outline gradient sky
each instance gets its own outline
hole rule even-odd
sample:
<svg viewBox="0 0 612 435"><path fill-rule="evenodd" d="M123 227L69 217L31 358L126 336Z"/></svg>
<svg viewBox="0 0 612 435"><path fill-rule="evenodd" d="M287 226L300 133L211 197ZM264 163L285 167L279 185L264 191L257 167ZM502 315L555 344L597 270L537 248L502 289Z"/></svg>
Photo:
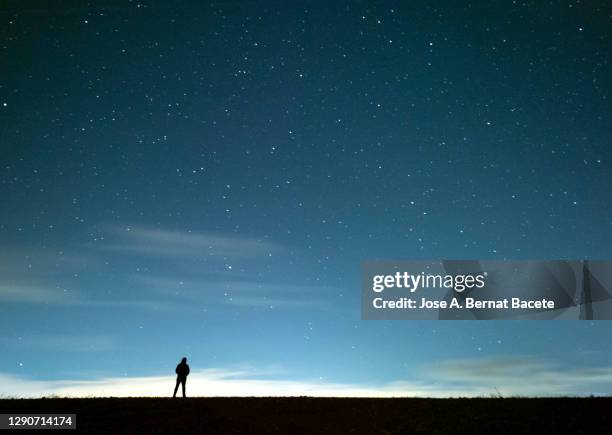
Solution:
<svg viewBox="0 0 612 435"><path fill-rule="evenodd" d="M143 2L62 2L63 8L50 8L48 2L4 2L0 9L0 191L0 394L96 393L126 394L142 383L150 394L165 394L173 388L173 368L182 356L189 357L197 394L456 394L522 393L533 394L608 394L612 388L612 323L604 321L472 322L361 321L360 263L376 259L609 259L612 245L611 41L612 11L607 1L351 2L281 1Z"/></svg>

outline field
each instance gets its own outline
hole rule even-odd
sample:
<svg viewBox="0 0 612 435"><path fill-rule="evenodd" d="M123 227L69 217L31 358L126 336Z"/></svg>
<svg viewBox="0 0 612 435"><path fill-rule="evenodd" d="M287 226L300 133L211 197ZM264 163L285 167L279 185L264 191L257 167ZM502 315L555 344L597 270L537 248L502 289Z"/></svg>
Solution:
<svg viewBox="0 0 612 435"><path fill-rule="evenodd" d="M317 433L334 434L338 433L419 434L517 434L526 433L549 434L591 434L612 433L612 398L485 398L463 399L372 399L295 397L291 398L196 398L178 399L162 398L0 399L0 413L22 412L35 413L77 413L77 432L92 434L228 433L233 434L266 433Z"/></svg>

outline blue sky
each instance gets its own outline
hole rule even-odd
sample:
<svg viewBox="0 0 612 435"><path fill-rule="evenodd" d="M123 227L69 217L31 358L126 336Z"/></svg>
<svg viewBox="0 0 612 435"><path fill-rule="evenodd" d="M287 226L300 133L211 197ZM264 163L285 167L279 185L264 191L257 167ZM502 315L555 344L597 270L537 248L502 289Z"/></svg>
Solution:
<svg viewBox="0 0 612 435"><path fill-rule="evenodd" d="M394 395L433 395L484 394L497 388L504 394L604 394L612 379L612 364L605 321L487 321L360 321L359 262L355 263L351 285L339 284L349 276L323 279L318 258L268 241L186 232L108 226L102 241L63 250L5 252L2 289L3 325L1 372L6 376L2 391L4 395L23 394L30 389L41 394L128 394L130 385L143 394L164 394L163 386L179 357L187 354L194 371L193 387L200 395L238 394L241 388L253 394L270 394L270 384L279 388L276 394L310 392L315 394Z"/></svg>
<svg viewBox="0 0 612 435"><path fill-rule="evenodd" d="M174 367L183 355L189 357L196 394L440 395L521 394L607 394L612 383L609 321L473 322L361 321L361 263L367 260L466 259L607 259L612 247L609 46L610 17L602 12L606 3L477 2L472 4L380 2L291 3L225 2L210 4L153 2L129 3L121 7L66 5L60 10L9 4L0 18L5 73L0 80L1 207L0 212L0 394L128 394L166 394L172 388Z"/></svg>

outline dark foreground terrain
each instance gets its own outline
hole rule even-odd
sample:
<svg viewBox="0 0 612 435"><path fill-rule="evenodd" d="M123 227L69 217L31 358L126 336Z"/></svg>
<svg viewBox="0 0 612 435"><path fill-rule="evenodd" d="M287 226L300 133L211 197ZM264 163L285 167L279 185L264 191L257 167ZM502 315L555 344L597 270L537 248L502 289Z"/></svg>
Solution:
<svg viewBox="0 0 612 435"><path fill-rule="evenodd" d="M0 400L0 413L20 412L39 413L77 413L77 432L92 434L228 433L235 434L266 433L313 433L446 434L519 434L524 433L547 434L597 434L612 433L612 398L560 398L532 399L510 398L443 399L365 399L296 397L292 398L192 398L182 399L148 398L36 399Z"/></svg>

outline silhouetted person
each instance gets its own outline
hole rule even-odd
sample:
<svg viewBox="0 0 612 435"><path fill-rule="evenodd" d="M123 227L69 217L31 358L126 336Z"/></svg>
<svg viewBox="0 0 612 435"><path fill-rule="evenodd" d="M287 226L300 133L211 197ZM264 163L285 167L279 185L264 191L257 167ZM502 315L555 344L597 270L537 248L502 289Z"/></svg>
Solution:
<svg viewBox="0 0 612 435"><path fill-rule="evenodd" d="M176 385L174 391L173 397L175 397L180 383L182 386L182 391L183 397L186 397L185 391L186 385L187 376L189 375L190 371L189 366L187 363L187 358L183 357L181 361L177 366L175 370L177 376Z"/></svg>

